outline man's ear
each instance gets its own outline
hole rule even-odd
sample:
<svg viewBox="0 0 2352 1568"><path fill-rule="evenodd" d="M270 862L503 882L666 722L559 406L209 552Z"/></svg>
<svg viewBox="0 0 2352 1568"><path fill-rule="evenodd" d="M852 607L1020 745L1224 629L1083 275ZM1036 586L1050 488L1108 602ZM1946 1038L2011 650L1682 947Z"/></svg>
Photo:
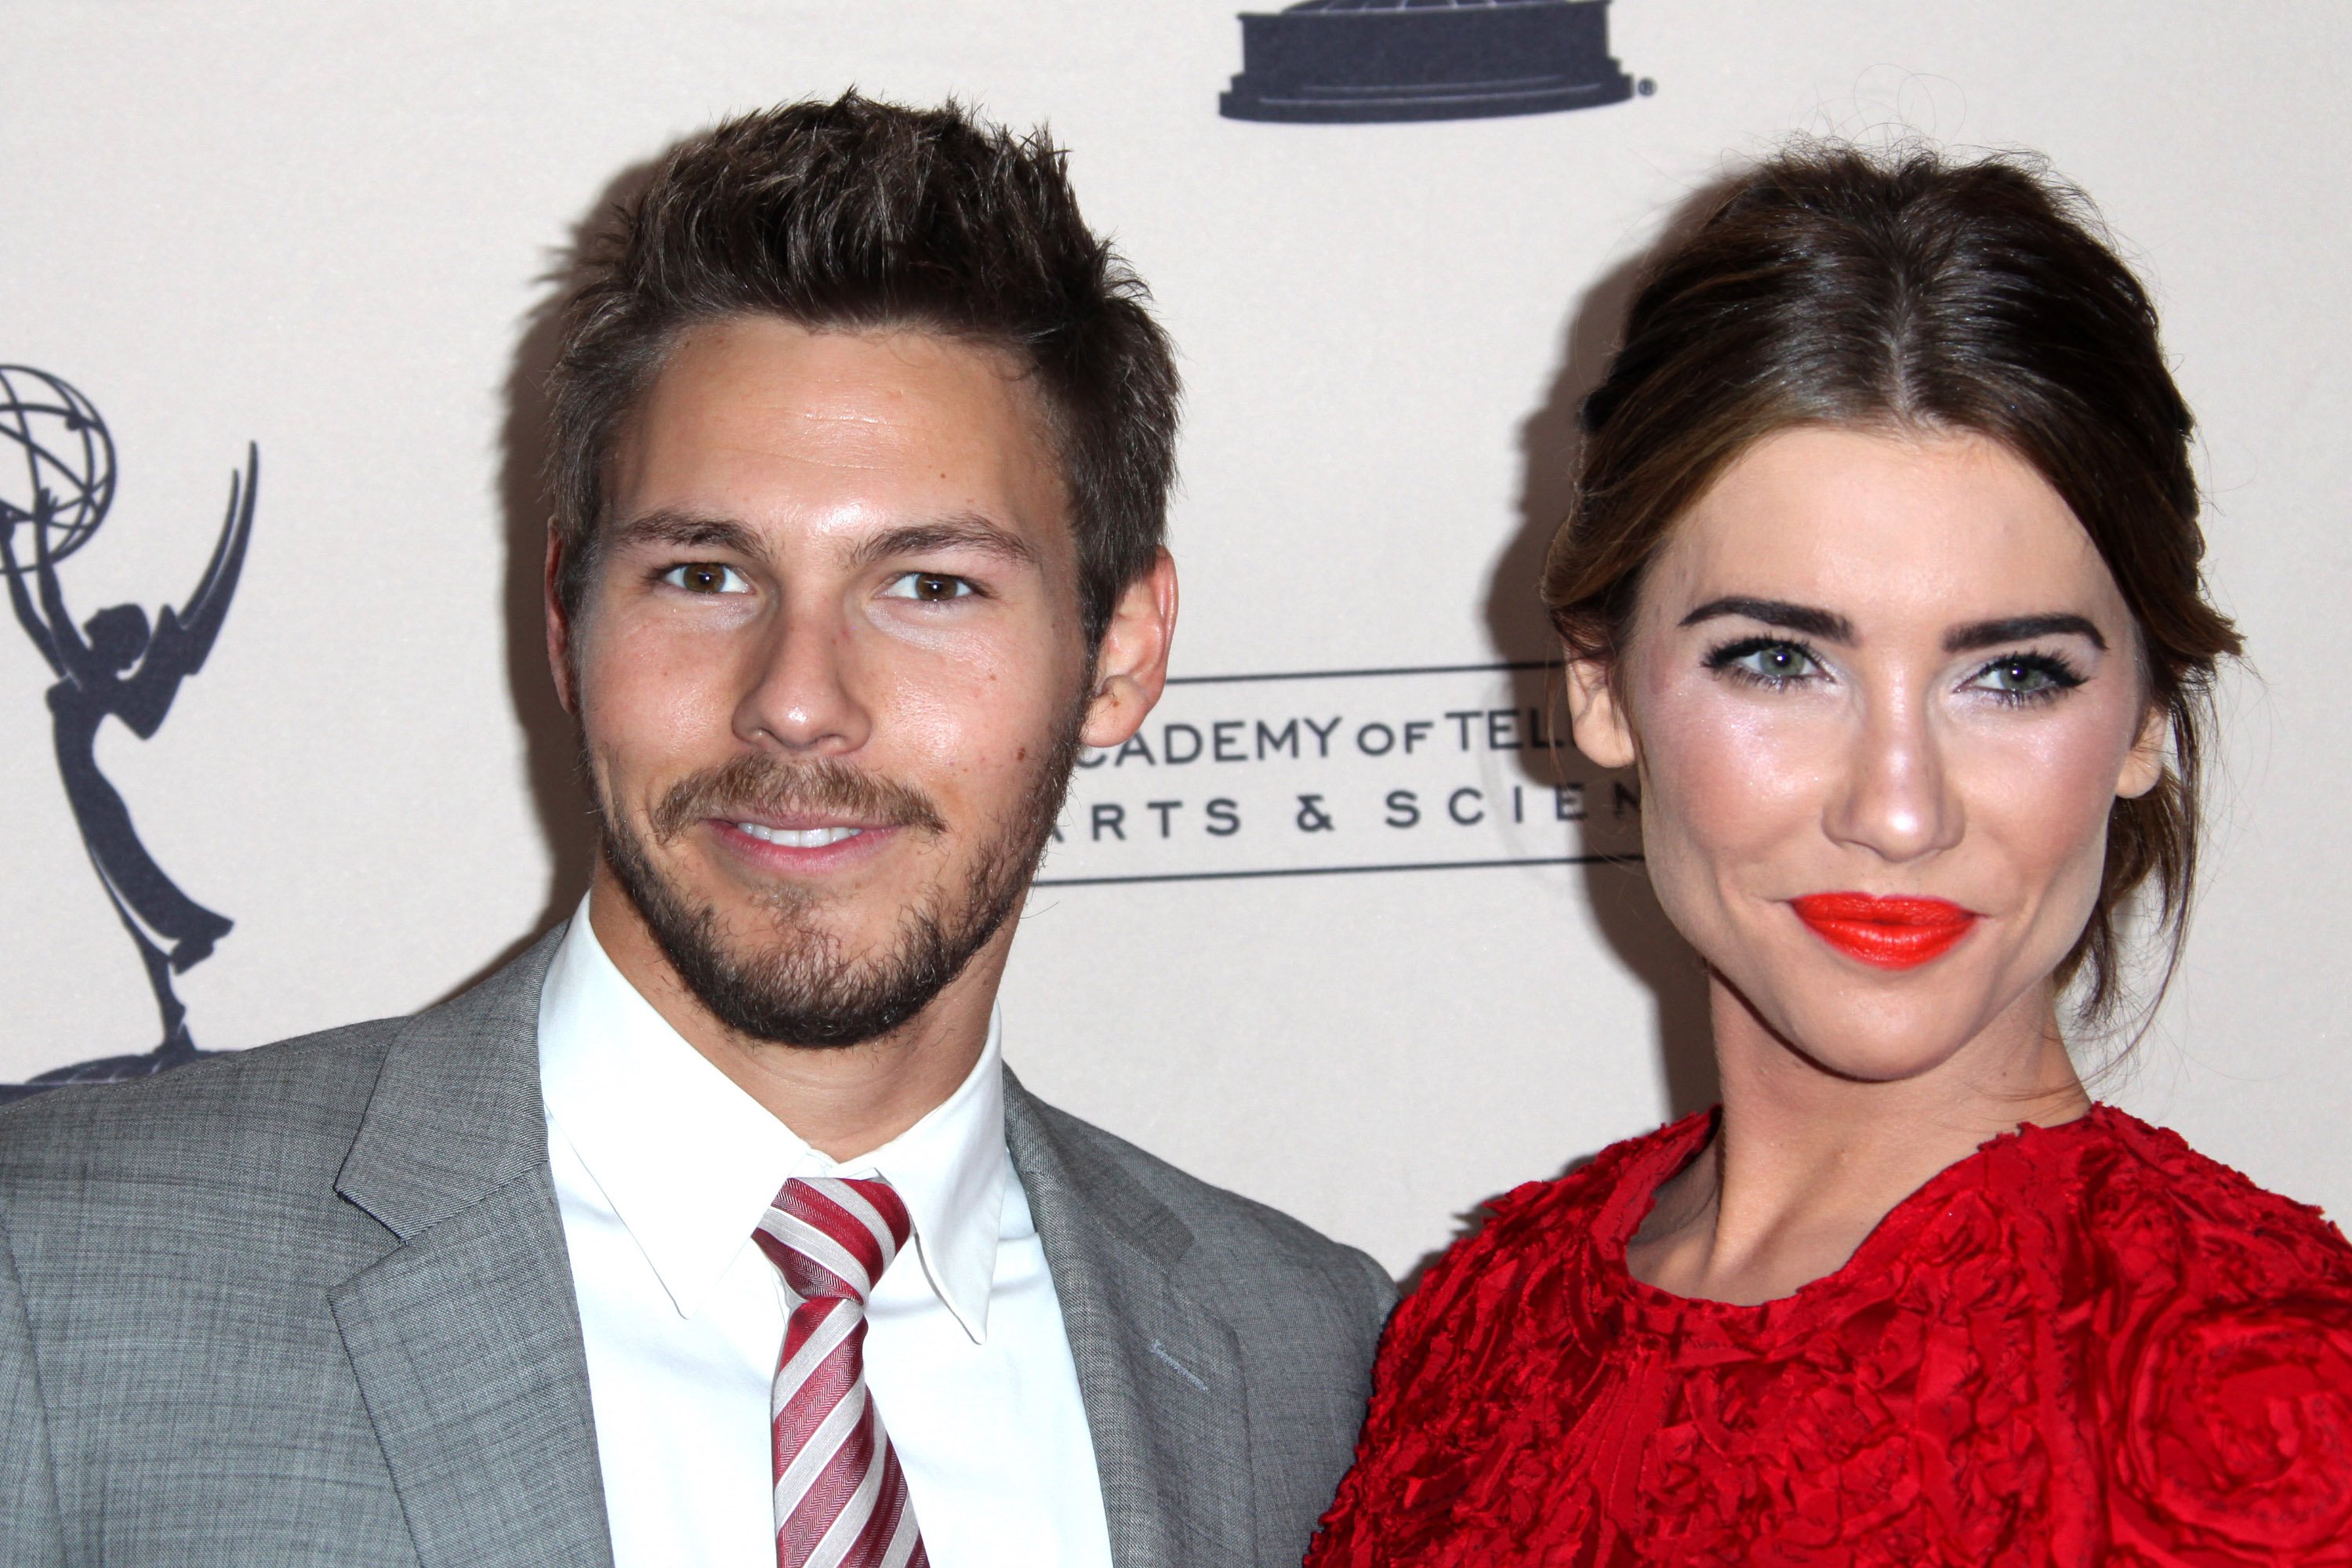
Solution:
<svg viewBox="0 0 2352 1568"><path fill-rule="evenodd" d="M548 534L543 579L543 612L549 664L559 700L567 713L579 716L572 660L573 626L564 608L559 585L565 559L559 531L551 520Z"/></svg>
<svg viewBox="0 0 2352 1568"><path fill-rule="evenodd" d="M2116 792L2118 798L2136 798L2147 795L2161 780L2170 748L2171 728L2169 714L2163 707L2152 704L2120 772Z"/></svg>
<svg viewBox="0 0 2352 1568"><path fill-rule="evenodd" d="M1163 548L1148 572L1128 584L1116 603L1097 654L1093 686L1079 736L1087 745L1098 748L1118 746L1135 733L1162 694L1178 608L1178 587L1175 565Z"/></svg>
<svg viewBox="0 0 2352 1568"><path fill-rule="evenodd" d="M1632 724L1612 679L1613 665L1601 659L1570 658L1566 666L1572 737L1578 748L1592 762L1604 768L1622 768L1634 764L1638 755Z"/></svg>

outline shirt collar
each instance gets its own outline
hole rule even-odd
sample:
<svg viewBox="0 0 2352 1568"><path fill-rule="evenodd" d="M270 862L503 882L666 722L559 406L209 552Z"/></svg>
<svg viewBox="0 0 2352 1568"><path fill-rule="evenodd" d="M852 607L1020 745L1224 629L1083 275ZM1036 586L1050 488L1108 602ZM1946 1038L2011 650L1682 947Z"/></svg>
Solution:
<svg viewBox="0 0 2352 1568"><path fill-rule="evenodd" d="M681 1316L693 1319L742 1249L780 1186L790 1176L883 1176L909 1209L922 1270L930 1288L975 1342L983 1342L1007 1182L999 1017L993 1014L979 1062L951 1095L893 1141L856 1160L837 1163L797 1136L687 1042L619 972L593 933L584 899L554 954L541 996L539 1040L541 1083L547 1112L644 1254Z"/></svg>

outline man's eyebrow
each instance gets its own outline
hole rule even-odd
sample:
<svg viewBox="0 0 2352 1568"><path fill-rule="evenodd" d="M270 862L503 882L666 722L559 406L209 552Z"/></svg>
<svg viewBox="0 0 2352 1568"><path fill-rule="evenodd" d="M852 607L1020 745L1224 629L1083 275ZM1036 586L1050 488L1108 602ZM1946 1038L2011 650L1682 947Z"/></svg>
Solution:
<svg viewBox="0 0 2352 1568"><path fill-rule="evenodd" d="M991 520L973 512L927 522L890 528L858 541L849 553L851 566L868 566L892 558L954 551L971 551L1018 564L1034 565L1038 563L1037 552L1029 542Z"/></svg>
<svg viewBox="0 0 2352 1568"><path fill-rule="evenodd" d="M744 524L729 519L657 509L615 525L608 541L608 548L662 546L688 549L715 549L751 558L762 557L764 551L757 534Z"/></svg>
<svg viewBox="0 0 2352 1568"><path fill-rule="evenodd" d="M2053 613L2000 618L1960 626L1947 632L1942 643L1947 653L1965 653L2001 645L2061 635L2078 635L2104 652L2109 645L2094 622L2076 613Z"/></svg>
<svg viewBox="0 0 2352 1568"><path fill-rule="evenodd" d="M1832 642L1851 644L1855 640L1853 626L1845 617L1830 611L1784 601L1734 595L1711 600L1688 613L1678 625L1685 628L1714 618L1731 616L1744 617Z"/></svg>

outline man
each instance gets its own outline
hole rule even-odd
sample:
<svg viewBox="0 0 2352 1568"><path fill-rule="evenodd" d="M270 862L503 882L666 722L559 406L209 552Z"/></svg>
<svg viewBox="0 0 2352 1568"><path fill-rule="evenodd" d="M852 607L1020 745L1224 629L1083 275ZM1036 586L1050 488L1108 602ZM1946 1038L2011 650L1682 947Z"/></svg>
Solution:
<svg viewBox="0 0 2352 1568"><path fill-rule="evenodd" d="M1177 595L1161 536L1178 391L1168 349L1126 268L1087 228L1045 142L852 97L740 119L677 147L586 268L553 380L556 515L547 558L549 651L600 813L604 854L582 914L477 989L413 1019L355 1026L115 1089L46 1096L0 1123L0 1563L1055 1564L1162 1568L1296 1563L1349 1454L1390 1285L1372 1262L1036 1101L1002 1068L993 1002L1020 908L1081 745L1118 745L1160 693Z"/></svg>

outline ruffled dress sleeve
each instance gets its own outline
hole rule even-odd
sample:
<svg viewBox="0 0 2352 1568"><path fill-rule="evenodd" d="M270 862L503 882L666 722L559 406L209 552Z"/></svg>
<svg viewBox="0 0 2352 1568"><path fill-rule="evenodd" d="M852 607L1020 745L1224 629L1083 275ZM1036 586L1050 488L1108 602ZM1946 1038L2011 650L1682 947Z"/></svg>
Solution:
<svg viewBox="0 0 2352 1568"><path fill-rule="evenodd" d="M2163 1183L2167 1203L2105 1204L2102 1261L2115 1279L2109 1298L2123 1302L2105 1339L2103 1401L2110 1432L2108 1515L2112 1560L2120 1564L2234 1568L2252 1564L2352 1568L2352 1250L2317 1211L2264 1191L2160 1129L2130 1123L2131 1172Z"/></svg>

